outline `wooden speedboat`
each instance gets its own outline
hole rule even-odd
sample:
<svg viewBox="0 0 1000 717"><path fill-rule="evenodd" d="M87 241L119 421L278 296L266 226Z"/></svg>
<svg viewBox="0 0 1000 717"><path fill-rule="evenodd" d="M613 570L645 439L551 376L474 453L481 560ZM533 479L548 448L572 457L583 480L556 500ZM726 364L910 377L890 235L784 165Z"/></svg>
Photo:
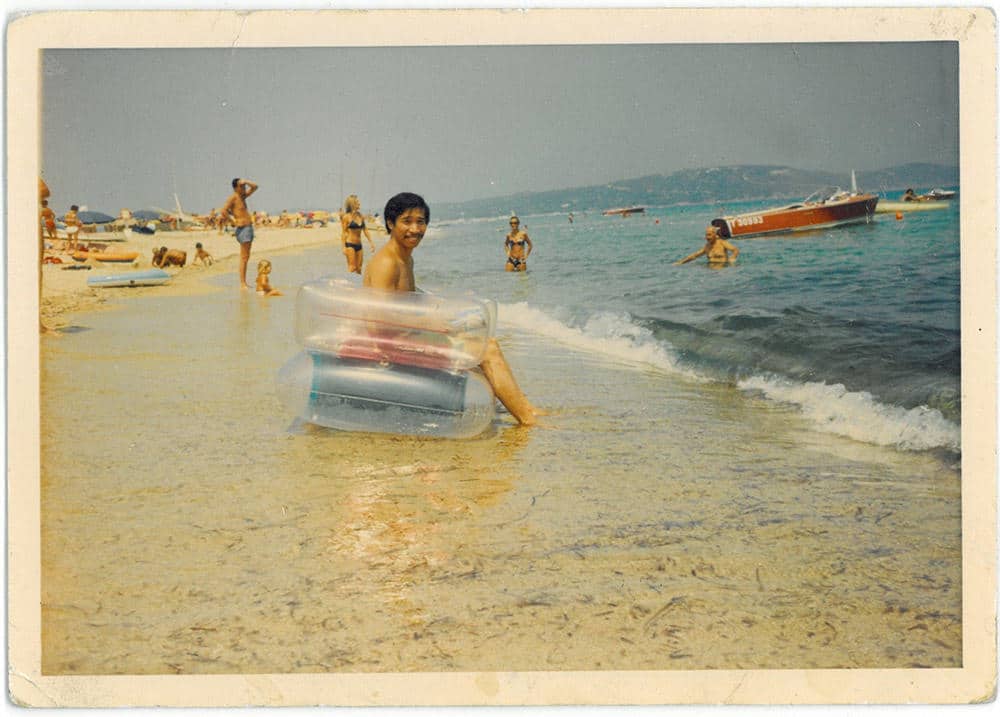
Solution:
<svg viewBox="0 0 1000 717"><path fill-rule="evenodd" d="M641 213L645 213L645 207L639 206L631 206L633 207L605 209L602 213L605 216L628 216L632 214Z"/></svg>
<svg viewBox="0 0 1000 717"><path fill-rule="evenodd" d="M82 251L77 251L72 254L72 258L78 262L82 262L91 259L103 262L118 263L129 263L134 261L139 257L139 252L116 252Z"/></svg>
<svg viewBox="0 0 1000 717"><path fill-rule="evenodd" d="M785 206L712 219L711 225L717 227L723 238L737 238L820 229L854 223L871 221L879 200L875 194L843 191L838 188L828 188L814 193L801 202Z"/></svg>

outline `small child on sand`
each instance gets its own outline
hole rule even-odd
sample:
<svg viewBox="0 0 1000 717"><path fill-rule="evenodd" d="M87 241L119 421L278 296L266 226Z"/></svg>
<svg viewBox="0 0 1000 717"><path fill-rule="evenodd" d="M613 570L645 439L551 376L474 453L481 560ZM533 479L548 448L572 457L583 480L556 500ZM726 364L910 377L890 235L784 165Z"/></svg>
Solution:
<svg viewBox="0 0 1000 717"><path fill-rule="evenodd" d="M192 265L200 261L203 265L211 266L213 262L213 258L203 247L202 243L198 242L195 247L196 251L195 259L192 261Z"/></svg>
<svg viewBox="0 0 1000 717"><path fill-rule="evenodd" d="M267 260L259 260L257 270L258 272L256 280L256 294L269 297L274 296L283 296L282 292L271 286L269 282L269 275L271 271L271 263Z"/></svg>

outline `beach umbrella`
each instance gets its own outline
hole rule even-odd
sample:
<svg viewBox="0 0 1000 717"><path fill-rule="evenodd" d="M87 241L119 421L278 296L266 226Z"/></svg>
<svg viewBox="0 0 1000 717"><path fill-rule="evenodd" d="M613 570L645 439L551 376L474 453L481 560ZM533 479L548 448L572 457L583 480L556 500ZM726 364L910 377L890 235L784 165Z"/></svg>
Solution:
<svg viewBox="0 0 1000 717"><path fill-rule="evenodd" d="M81 222L85 224L104 224L115 221L116 218L104 213L93 211L79 211L77 215Z"/></svg>
<svg viewBox="0 0 1000 717"><path fill-rule="evenodd" d="M137 219L144 220L158 220L163 213L149 209L142 209L132 213L132 216Z"/></svg>

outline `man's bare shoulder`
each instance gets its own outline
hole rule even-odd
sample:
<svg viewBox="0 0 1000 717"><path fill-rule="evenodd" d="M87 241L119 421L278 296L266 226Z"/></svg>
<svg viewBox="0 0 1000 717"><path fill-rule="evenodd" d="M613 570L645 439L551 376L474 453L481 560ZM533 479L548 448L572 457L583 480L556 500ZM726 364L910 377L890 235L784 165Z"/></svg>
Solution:
<svg viewBox="0 0 1000 717"><path fill-rule="evenodd" d="M390 289L397 290L402 268L398 260L387 251L379 250L369 262L365 272L365 285L375 288Z"/></svg>

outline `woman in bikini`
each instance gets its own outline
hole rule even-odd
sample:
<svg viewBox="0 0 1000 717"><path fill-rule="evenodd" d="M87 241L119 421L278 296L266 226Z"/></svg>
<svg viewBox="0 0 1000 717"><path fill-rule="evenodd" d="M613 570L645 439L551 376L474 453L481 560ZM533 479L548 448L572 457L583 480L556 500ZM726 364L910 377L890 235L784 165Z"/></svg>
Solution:
<svg viewBox="0 0 1000 717"><path fill-rule="evenodd" d="M532 243L526 232L520 229L520 222L518 216L512 216L510 220L511 231L505 238L505 249L507 256L505 271L509 272L516 271L526 271L526 261L533 248Z"/></svg>
<svg viewBox="0 0 1000 717"><path fill-rule="evenodd" d="M352 194L345 201L344 209L341 215L342 232L341 238L349 272L362 274L363 256L363 248L361 242L361 235L363 231L373 252L375 247L365 223L364 217L360 211L361 205L357 196Z"/></svg>

